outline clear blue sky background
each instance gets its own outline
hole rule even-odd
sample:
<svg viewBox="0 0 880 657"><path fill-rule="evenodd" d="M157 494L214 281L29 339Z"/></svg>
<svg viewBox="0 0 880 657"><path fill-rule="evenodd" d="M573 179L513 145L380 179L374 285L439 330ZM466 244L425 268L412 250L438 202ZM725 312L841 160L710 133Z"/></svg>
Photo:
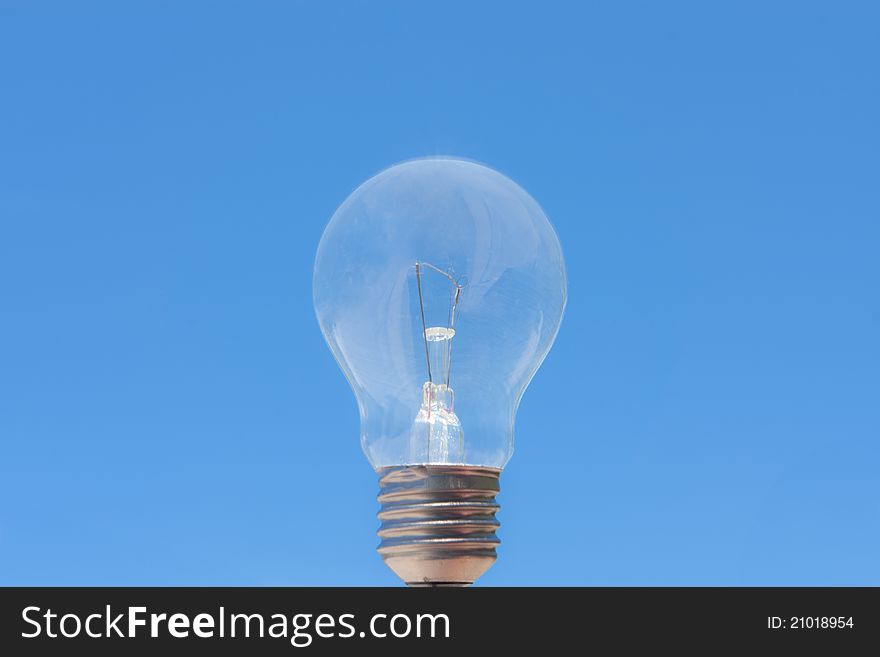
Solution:
<svg viewBox="0 0 880 657"><path fill-rule="evenodd" d="M554 221L567 256L570 304L555 348L527 392L517 419L517 451L503 476L500 558L482 585L538 584L880 584L880 39L876 2L719 2L534 4L263 2L1 3L0 13L0 584L395 585L376 553L376 477L359 451L356 403L323 342L310 303L314 251L328 217L355 186L389 164L418 155L455 154L485 162L511 176L533 194Z"/></svg>

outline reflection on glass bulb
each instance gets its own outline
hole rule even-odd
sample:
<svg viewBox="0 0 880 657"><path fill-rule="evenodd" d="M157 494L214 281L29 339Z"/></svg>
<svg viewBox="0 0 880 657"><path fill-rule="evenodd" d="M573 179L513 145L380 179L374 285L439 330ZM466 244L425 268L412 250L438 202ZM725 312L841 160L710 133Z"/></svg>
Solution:
<svg viewBox="0 0 880 657"><path fill-rule="evenodd" d="M408 582L470 582L494 560L494 492L500 470L513 453L514 418L523 392L553 343L566 302L565 268L557 236L539 206L523 189L496 171L473 162L452 158L428 158L395 165L370 179L351 194L332 217L317 249L314 278L314 303L320 326L359 403L362 448L381 478L382 557Z"/></svg>

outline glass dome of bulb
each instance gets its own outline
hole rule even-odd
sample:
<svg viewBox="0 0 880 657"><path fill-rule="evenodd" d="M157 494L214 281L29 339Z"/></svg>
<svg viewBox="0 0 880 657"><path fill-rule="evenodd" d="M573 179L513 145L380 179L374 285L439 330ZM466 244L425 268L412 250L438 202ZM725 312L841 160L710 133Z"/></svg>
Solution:
<svg viewBox="0 0 880 657"><path fill-rule="evenodd" d="M509 178L481 164L448 156L407 161L386 169L357 188L336 211L323 234L315 259L314 305L323 332L359 403L362 448L374 468L418 464L458 464L503 467L513 452L514 420L521 396L555 339L566 301L565 269L560 244L550 222L533 198Z"/></svg>

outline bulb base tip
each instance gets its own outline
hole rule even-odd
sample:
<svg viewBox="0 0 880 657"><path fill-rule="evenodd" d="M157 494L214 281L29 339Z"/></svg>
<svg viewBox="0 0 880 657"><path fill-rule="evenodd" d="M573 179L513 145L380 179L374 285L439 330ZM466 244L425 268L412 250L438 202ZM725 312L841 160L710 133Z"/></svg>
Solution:
<svg viewBox="0 0 880 657"><path fill-rule="evenodd" d="M469 586L492 566L497 557L496 548L500 542L495 533L499 525L495 515L500 507L494 500L499 491L500 469L479 466L437 464L387 467L379 470L380 491L378 497L381 507L378 515L381 525L378 533L380 540L378 551L388 567L411 587Z"/></svg>

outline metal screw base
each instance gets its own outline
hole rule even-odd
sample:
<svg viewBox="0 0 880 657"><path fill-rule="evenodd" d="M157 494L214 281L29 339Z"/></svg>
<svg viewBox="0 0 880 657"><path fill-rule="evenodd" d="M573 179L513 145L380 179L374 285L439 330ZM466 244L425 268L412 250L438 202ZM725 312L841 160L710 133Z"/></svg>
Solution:
<svg viewBox="0 0 880 657"><path fill-rule="evenodd" d="M496 547L500 542L494 533L499 525L494 515L501 507L494 501L499 489L500 469L477 466L454 465L412 465L380 469L380 492L378 497L381 507L378 516L381 522L378 534L381 540L378 551L387 565L409 586L469 586L496 561Z"/></svg>

